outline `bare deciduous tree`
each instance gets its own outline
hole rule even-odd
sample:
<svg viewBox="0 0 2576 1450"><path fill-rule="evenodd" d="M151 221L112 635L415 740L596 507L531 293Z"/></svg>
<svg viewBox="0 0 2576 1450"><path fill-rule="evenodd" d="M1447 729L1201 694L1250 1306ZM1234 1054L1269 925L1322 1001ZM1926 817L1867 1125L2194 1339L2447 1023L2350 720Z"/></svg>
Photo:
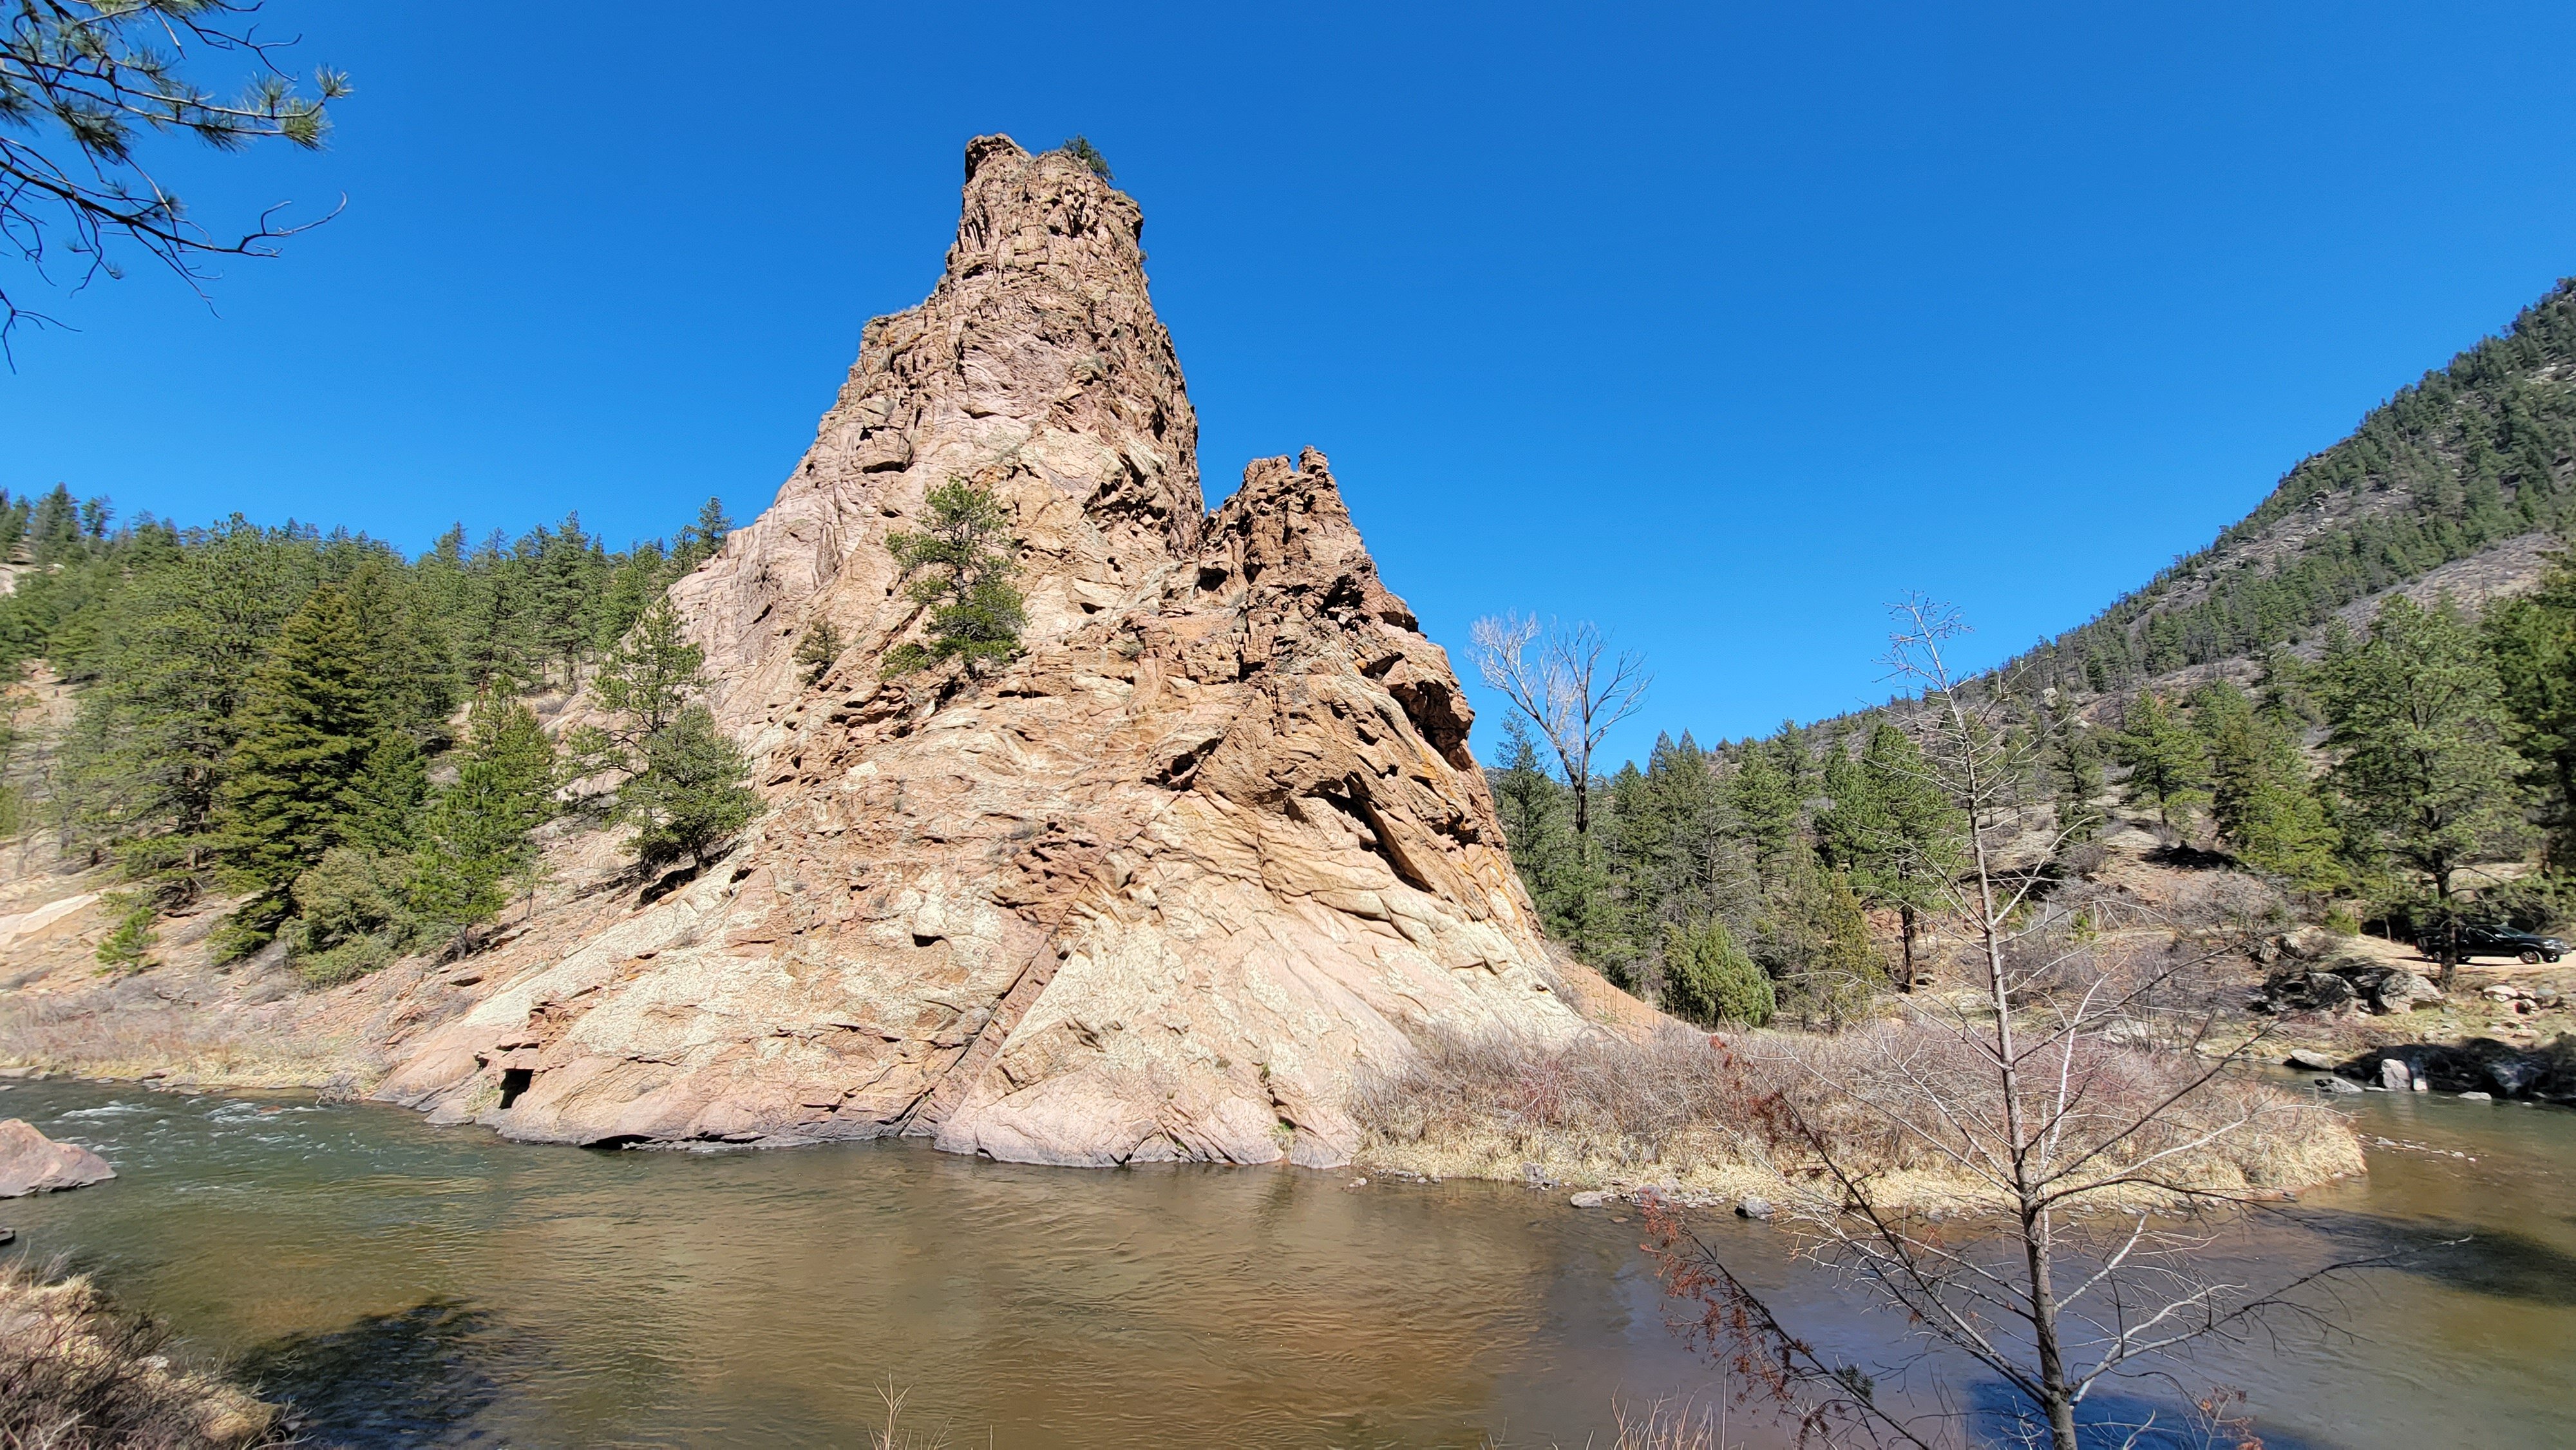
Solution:
<svg viewBox="0 0 2576 1450"><path fill-rule="evenodd" d="M1534 725L1553 750L1574 796L1576 835L1588 842L1590 759L1609 729L1641 708L1651 682L1640 656L1630 650L1611 655L1609 637L1589 621L1571 625L1508 614L1476 620L1471 629L1471 642L1482 681L1505 695L1510 704Z"/></svg>
<svg viewBox="0 0 2576 1450"><path fill-rule="evenodd" d="M2157 1372L2188 1345L2250 1334L2284 1318L2314 1318L2292 1292L2355 1264L2338 1264L2267 1289L2226 1281L2205 1267L2216 1228L2194 1210L2263 1197L2212 1166L2245 1161L2242 1145L2268 1134L2277 1153L2312 1138L2315 1109L2230 1075L2264 1033L2224 1050L2212 1046L2216 996L2184 990L2238 946L2215 932L2110 948L2034 897L2040 863L2008 857L2007 841L2020 830L2021 744L2001 726L1998 682L1955 679L1944 649L1964 628L1954 611L1918 598L1899 606L1889 663L1916 700L1905 721L1921 745L1925 772L1959 814L1967 860L1949 884L1947 914L1959 925L1975 991L1900 999L1909 1023L1880 1032L1849 1059L1802 1058L1803 1082L1764 1104L1779 1137L1804 1143L1820 1171L1814 1192L1787 1207L1808 1255L1901 1311L1923 1347L1965 1356L2009 1385L2037 1414L2034 1439L2076 1450L2077 1406L2104 1380ZM1794 1333L1665 1207L1654 1207L1669 1289L1702 1311L1691 1328L1776 1396L1810 1434L1921 1446L1958 1438L1949 1421L1883 1404L1864 1373L1829 1360ZM1966 1183L1998 1219L1978 1226L1902 1210L1882 1167L1854 1163L1826 1121L1862 1115L1932 1168ZM2195 1051L2145 1051L2146 1037Z"/></svg>

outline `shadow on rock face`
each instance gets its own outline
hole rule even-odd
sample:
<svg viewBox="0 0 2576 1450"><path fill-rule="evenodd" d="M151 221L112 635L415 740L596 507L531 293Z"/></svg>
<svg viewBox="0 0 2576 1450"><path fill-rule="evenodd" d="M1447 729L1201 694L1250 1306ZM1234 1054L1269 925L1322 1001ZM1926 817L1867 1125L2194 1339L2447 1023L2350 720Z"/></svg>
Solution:
<svg viewBox="0 0 2576 1450"><path fill-rule="evenodd" d="M2576 1255L2511 1230L2482 1229L2436 1220L2397 1224L2361 1215L2327 1211L2298 1215L2303 1224L2337 1241L2350 1256L2388 1259L2388 1269L2468 1292L2556 1307L2576 1307Z"/></svg>
<svg viewBox="0 0 2576 1450"><path fill-rule="evenodd" d="M475 1427L475 1421L501 1397L501 1372L524 1370L525 1344L498 1328L490 1313L451 1301L431 1300L406 1311L361 1317L342 1330L288 1336L252 1350L238 1365L238 1372L267 1396L288 1400L308 1441L363 1450L381 1446L457 1446L503 1444L498 1432Z"/></svg>

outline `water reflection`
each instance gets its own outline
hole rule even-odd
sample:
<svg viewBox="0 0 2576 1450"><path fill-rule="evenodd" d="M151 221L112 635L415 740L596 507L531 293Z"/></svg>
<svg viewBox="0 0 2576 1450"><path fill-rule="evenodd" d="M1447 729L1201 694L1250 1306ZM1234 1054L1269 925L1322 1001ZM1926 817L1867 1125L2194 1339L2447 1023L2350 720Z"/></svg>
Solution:
<svg viewBox="0 0 2576 1450"><path fill-rule="evenodd" d="M313 1440L357 1450L420 1445L458 1446L499 1443L501 1437L478 1423L504 1397L505 1381L527 1363L531 1346L500 1331L491 1313L448 1301L432 1301L403 1312L363 1316L347 1328L329 1332L292 1334L253 1349L238 1359L239 1372L249 1381L292 1398L301 1431Z"/></svg>
<svg viewBox="0 0 2576 1450"><path fill-rule="evenodd" d="M1728 1398L1720 1376L1674 1341L1631 1223L1516 1188L1472 1183L1349 1190L1340 1176L1180 1166L1091 1174L973 1162L898 1143L760 1154L605 1153L511 1145L385 1108L173 1095L48 1082L11 1091L1 1109L101 1149L122 1176L95 1189L0 1207L39 1255L75 1246L111 1283L299 1399L321 1438L349 1444L863 1445L886 1382L908 1388L921 1430L947 1425L960 1445L1476 1446L1603 1443L1615 1398ZM2273 1270L2474 1231L2476 1239L2372 1285L2346 1322L2356 1337L2188 1366L2182 1385L2244 1385L2266 1444L2322 1447L2456 1443L2460 1415L2476 1415L2485 1445L2558 1443L2572 1437L2557 1385L2576 1324L2564 1190L2571 1157L2564 1115L2470 1118L2411 1101L2386 1108L2389 1135L2467 1144L2476 1159L2375 1154L2373 1178L2301 1205L2315 1226L2263 1225L2234 1250ZM1925 1391L1887 1317L1783 1259L1777 1229L1727 1218L1707 1228L1803 1329L1846 1361L1889 1370L1890 1393ZM2175 1400L2144 1382L2096 1409L2106 1424ZM1967 1412L1992 1417L2006 1405L1964 1390Z"/></svg>

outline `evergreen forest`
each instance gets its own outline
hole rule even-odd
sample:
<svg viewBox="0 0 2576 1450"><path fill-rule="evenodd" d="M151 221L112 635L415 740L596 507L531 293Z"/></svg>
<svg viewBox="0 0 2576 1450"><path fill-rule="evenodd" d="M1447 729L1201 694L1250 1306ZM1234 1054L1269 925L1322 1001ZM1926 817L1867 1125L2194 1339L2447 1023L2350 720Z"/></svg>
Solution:
<svg viewBox="0 0 2576 1450"><path fill-rule="evenodd" d="M35 730L50 697L18 691L0 746L0 834L43 839L68 862L117 868L119 924L99 953L111 968L147 962L160 918L212 894L235 899L215 939L219 958L277 949L314 982L345 980L413 950L470 951L543 875L540 831L565 815L631 823L639 866L693 856L741 827L753 811L746 763L700 703L699 650L683 638L663 591L720 546L731 525L714 499L677 536L612 551L573 515L520 537L469 541L460 525L418 558L360 534L240 519L194 529L147 517L118 524L106 499L78 501L60 487L38 498L0 499L0 559L15 560L0 608L0 646L13 673L40 666L63 717ZM537 713L589 682L617 723L549 736Z"/></svg>
<svg viewBox="0 0 2576 1450"><path fill-rule="evenodd" d="M2576 515L2576 282L2565 282L2491 337L2370 412L2351 436L2295 466L2254 513L2095 618L1973 682L2007 721L2027 849L2016 868L2069 882L2099 868L2108 836L2132 826L2153 836L2160 859L2244 872L2272 884L2284 911L2341 927L2428 938L2472 918L2538 929L2564 920L2576 836L2576 571L2559 551L2537 590L2474 612L2437 592L2425 603L2388 591L2511 539L2539 534L2560 550ZM1529 718L1508 719L1487 771L1518 869L1556 940L1633 990L1697 1019L1838 1025L1877 991L1906 989L1919 968L1917 943L1963 850L1963 824L1931 788L1909 725L1920 705L1900 698L1884 709L1710 746L1664 734L1644 759L1588 781L1588 811ZM2353 624L2350 605L2386 595Z"/></svg>

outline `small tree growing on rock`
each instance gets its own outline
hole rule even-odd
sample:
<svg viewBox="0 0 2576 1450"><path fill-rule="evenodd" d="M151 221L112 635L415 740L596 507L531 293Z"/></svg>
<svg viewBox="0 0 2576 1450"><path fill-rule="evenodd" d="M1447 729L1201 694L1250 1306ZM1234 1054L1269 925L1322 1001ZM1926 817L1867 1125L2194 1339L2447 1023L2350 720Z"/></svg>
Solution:
<svg viewBox="0 0 2576 1450"><path fill-rule="evenodd" d="M838 660L844 648L842 634L830 620L820 620L807 629L800 639L792 659L799 666L801 682L809 688L819 683Z"/></svg>
<svg viewBox="0 0 2576 1450"><path fill-rule="evenodd" d="M948 660L960 661L971 675L1016 654L1025 622L1024 600L1009 580L1012 567L1008 512L989 489L954 478L928 495L928 526L921 531L890 533L886 545L905 576L912 576L911 598L931 611L927 642L908 642L889 652L882 669L887 677L916 672Z"/></svg>
<svg viewBox="0 0 2576 1450"><path fill-rule="evenodd" d="M1077 134L1066 141L1058 148L1061 153L1081 163L1104 181L1115 179L1112 170L1104 155L1084 136Z"/></svg>
<svg viewBox="0 0 2576 1450"><path fill-rule="evenodd" d="M649 865L684 857L701 864L712 847L732 837L761 810L759 798L745 783L750 763L740 747L724 734L704 704L686 707L672 725L648 739L642 751L644 770L621 791L620 814L640 828L628 847Z"/></svg>

